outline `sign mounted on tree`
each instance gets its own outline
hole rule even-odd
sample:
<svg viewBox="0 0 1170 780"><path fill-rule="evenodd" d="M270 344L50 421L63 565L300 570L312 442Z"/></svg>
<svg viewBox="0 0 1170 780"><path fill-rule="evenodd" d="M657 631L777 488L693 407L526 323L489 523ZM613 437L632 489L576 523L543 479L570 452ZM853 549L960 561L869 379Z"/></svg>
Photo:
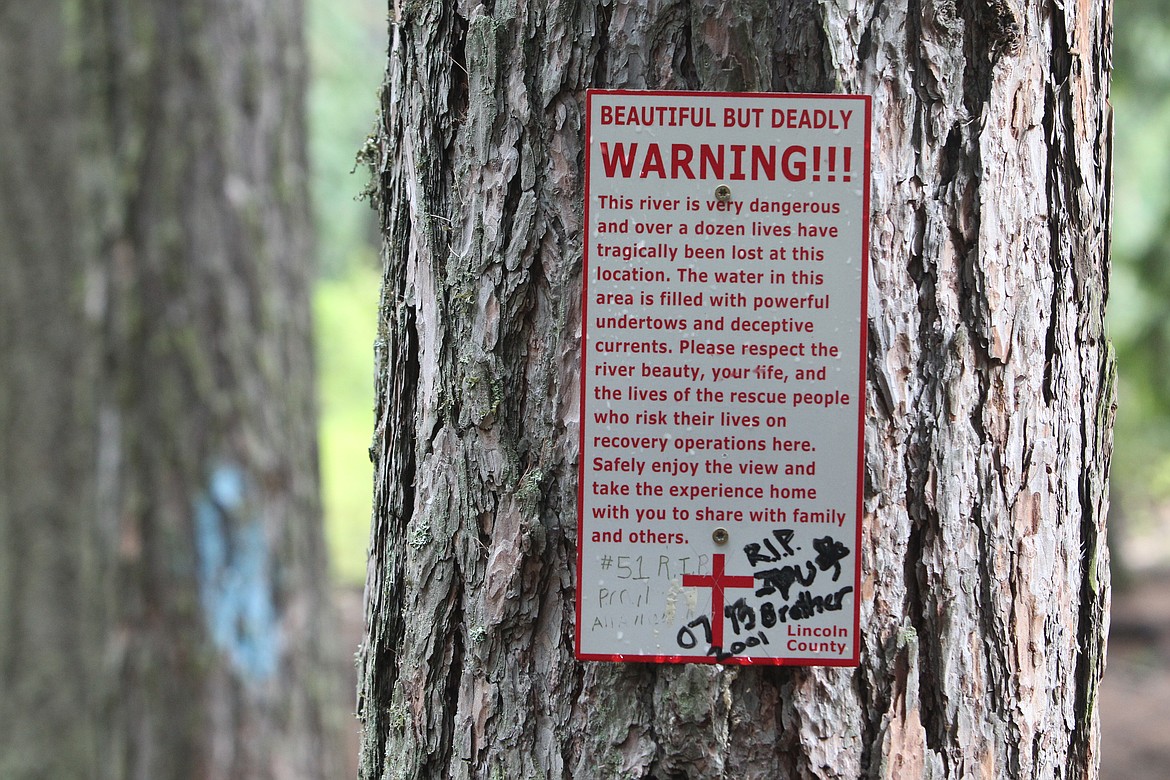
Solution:
<svg viewBox="0 0 1170 780"><path fill-rule="evenodd" d="M576 644L578 658L590 660L850 665L857 663L865 371L870 102L866 96L594 91L588 92L585 281L583 295L582 403Z"/></svg>

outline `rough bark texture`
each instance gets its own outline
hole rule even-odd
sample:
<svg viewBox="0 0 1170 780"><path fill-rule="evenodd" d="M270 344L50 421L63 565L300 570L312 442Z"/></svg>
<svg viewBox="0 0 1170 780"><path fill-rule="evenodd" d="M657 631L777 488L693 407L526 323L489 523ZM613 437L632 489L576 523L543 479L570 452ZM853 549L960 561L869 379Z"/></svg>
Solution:
<svg viewBox="0 0 1170 780"><path fill-rule="evenodd" d="M6 24L2 52L17 51L4 92L44 106L44 119L15 131L23 146L3 141L4 349L27 364L16 396L3 408L5 472L0 501L0 538L16 567L1 570L0 604L11 639L1 639L5 704L24 709L20 719L34 735L0 754L3 777L188 778L336 778L339 772L328 643L326 564L318 497L308 292L311 243L307 195L303 105L305 61L300 3L139 0L85 0L42 6L26 14L6 2L0 12L47 21L57 38L26 42ZM77 732L86 749L57 762L58 722ZM71 695L74 709L42 722L39 695L53 705ZM26 110L19 101L2 126L22 122ZM95 620L84 645L71 639ZM9 680L25 695L8 701Z"/></svg>
<svg viewBox="0 0 1170 780"><path fill-rule="evenodd" d="M992 2L837 3L667 2L456 4L401 2L391 8L391 53L380 131L369 148L385 235L385 280L378 364L375 506L360 695L363 778L724 778L1095 777L1098 765L1096 692L1104 661L1109 585L1104 529L1113 401L1113 360L1101 329L1107 289L1111 130L1106 97L1111 31L1108 3ZM766 669L578 663L572 654L585 87L866 92L875 98L861 667L854 669Z"/></svg>

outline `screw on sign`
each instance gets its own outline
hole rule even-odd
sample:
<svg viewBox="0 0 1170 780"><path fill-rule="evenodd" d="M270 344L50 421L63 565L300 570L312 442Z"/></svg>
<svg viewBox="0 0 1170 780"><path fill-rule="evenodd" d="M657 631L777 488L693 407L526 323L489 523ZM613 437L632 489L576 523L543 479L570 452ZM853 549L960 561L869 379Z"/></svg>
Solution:
<svg viewBox="0 0 1170 780"><path fill-rule="evenodd" d="M709 575L685 574L682 579L684 587L712 587L711 607L712 617L710 641L712 646L721 650L723 649L723 632L725 588L755 588L755 577L745 575L737 576L729 576L725 574L725 555L717 552L713 557L713 572Z"/></svg>

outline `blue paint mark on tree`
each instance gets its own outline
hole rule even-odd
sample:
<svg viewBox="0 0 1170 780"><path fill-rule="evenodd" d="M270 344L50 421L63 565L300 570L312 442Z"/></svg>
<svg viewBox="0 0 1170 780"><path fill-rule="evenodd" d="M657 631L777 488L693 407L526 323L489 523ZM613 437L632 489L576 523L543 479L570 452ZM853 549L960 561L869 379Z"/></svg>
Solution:
<svg viewBox="0 0 1170 780"><path fill-rule="evenodd" d="M278 667L280 638L270 573L270 553L268 541L260 521L244 517L246 486L243 472L233 465L217 465L211 472L206 492L197 499L194 508L200 594L211 640L229 659L238 672L247 680L260 682L273 678Z"/></svg>

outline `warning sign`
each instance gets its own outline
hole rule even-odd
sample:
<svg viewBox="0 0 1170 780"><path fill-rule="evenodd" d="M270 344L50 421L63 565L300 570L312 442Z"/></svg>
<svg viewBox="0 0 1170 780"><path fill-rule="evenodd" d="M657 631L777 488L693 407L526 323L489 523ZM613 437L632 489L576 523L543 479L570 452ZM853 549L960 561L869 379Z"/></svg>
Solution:
<svg viewBox="0 0 1170 780"><path fill-rule="evenodd" d="M848 665L857 663L859 558L864 416L870 105L865 96L592 91L588 95L588 123L576 654L590 660Z"/></svg>

